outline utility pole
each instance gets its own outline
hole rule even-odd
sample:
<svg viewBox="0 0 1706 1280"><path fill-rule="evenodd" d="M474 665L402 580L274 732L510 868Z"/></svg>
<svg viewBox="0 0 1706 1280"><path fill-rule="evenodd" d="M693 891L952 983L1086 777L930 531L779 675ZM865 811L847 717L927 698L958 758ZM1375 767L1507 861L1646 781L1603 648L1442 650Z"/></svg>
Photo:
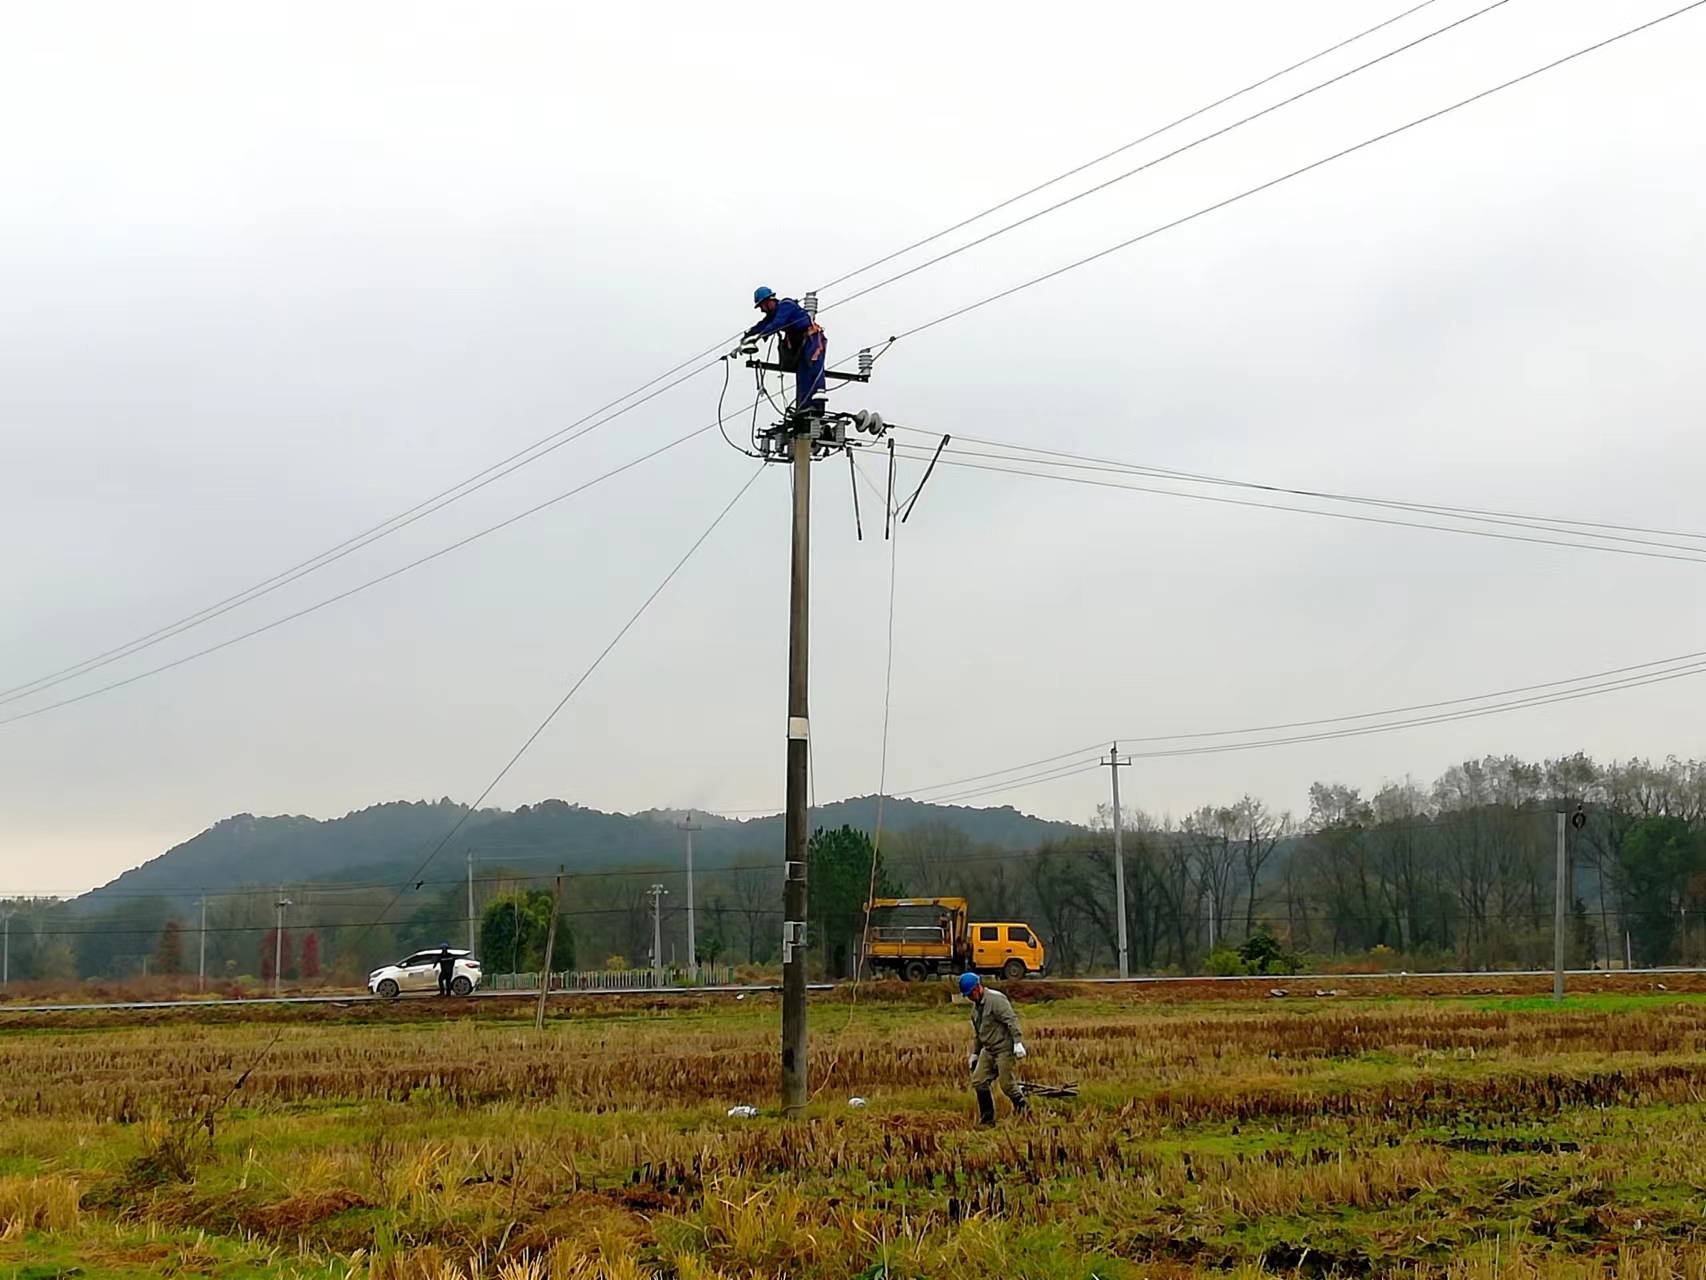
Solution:
<svg viewBox="0 0 1706 1280"><path fill-rule="evenodd" d="M687 966L690 972L697 972L696 949L696 935L694 901L693 833L703 827L693 823L691 810L684 821L677 826L686 834L686 925L687 941L686 952Z"/></svg>
<svg viewBox="0 0 1706 1280"><path fill-rule="evenodd" d="M206 936L207 932L206 917L206 896L204 892L200 900L200 914L198 972L198 991L205 991L205 985Z"/></svg>
<svg viewBox="0 0 1706 1280"><path fill-rule="evenodd" d="M1126 899L1122 841L1122 820L1118 769L1130 765L1130 757L1120 757L1116 741L1111 744L1110 755L1100 762L1110 768L1112 784L1112 818L1117 907L1117 935L1119 976L1123 979L1130 977Z"/></svg>
<svg viewBox="0 0 1706 1280"><path fill-rule="evenodd" d="M544 1026L547 995L549 990L555 938L561 902L564 869L561 863L555 881L552 910L548 928L538 1002L536 1009L535 1029L542 1031Z"/></svg>
<svg viewBox="0 0 1706 1280"><path fill-rule="evenodd" d="M282 959L284 920L285 909L293 904L284 895L284 888L280 887L276 904L274 996L280 995L282 976Z"/></svg>
<svg viewBox="0 0 1706 1280"><path fill-rule="evenodd" d="M1553 994L1555 1002L1562 1002L1564 995L1564 975L1566 952L1566 919L1569 876L1567 854L1567 815L1561 810L1556 813L1556 878L1554 928L1554 973Z"/></svg>
<svg viewBox="0 0 1706 1280"><path fill-rule="evenodd" d="M16 908L11 908L0 914L0 926L3 926L4 935L3 945L0 945L0 987L9 986L9 945L10 923L12 916L16 914Z"/></svg>
<svg viewBox="0 0 1706 1280"><path fill-rule="evenodd" d="M473 875L473 852L470 848L467 852L467 891L468 913L468 950L471 956L475 955L476 947L475 922L474 884Z"/></svg>
<svg viewBox="0 0 1706 1280"><path fill-rule="evenodd" d="M652 955L653 982L655 987L661 987L663 983L663 963L661 949L661 898L668 893L663 884L655 883L648 890L652 904L653 926Z"/></svg>
<svg viewBox="0 0 1706 1280"><path fill-rule="evenodd" d="M806 1000L806 957L809 732L808 682L810 497L812 444L809 426L797 427L792 442L792 532L790 597L788 715L787 730L781 1058L783 1112L789 1119L802 1117L807 1103L809 1069Z"/></svg>

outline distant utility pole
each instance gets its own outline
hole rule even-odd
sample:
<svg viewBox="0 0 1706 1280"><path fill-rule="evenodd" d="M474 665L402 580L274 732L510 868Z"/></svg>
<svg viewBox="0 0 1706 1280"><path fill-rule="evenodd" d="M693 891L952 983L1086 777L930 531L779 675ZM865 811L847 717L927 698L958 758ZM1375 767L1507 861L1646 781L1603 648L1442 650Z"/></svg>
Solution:
<svg viewBox="0 0 1706 1280"><path fill-rule="evenodd" d="M1566 814L1561 810L1556 815L1556 879L1554 931L1554 1001L1561 1002L1564 997L1564 975L1566 960L1566 915L1568 907L1570 872L1567 848ZM1579 803L1568 819L1569 824L1579 830L1585 825L1586 817L1583 807Z"/></svg>
<svg viewBox="0 0 1706 1280"><path fill-rule="evenodd" d="M207 932L206 915L206 896L204 892L200 900L199 956L198 961L198 991L205 991L205 985L206 936Z"/></svg>
<svg viewBox="0 0 1706 1280"><path fill-rule="evenodd" d="M809 727L808 688L810 495L813 440L809 430L797 430L792 441L792 485L793 489L787 727L782 1022L781 1042L783 1111L787 1117L799 1118L807 1106L808 1078L806 971Z"/></svg>
<svg viewBox="0 0 1706 1280"><path fill-rule="evenodd" d="M668 892L662 884L653 883L648 891L652 904L653 925L652 962L654 986L660 987L663 985L661 941L661 899Z"/></svg>
<svg viewBox="0 0 1706 1280"><path fill-rule="evenodd" d="M9 946L10 920L16 913L16 908L11 908L0 914L0 926L3 926L4 934L3 945L0 945L0 986L9 986Z"/></svg>
<svg viewBox="0 0 1706 1280"><path fill-rule="evenodd" d="M276 903L274 995L279 996L281 987L284 922L284 911L293 904L284 894L284 890L281 885Z"/></svg>
<svg viewBox="0 0 1706 1280"><path fill-rule="evenodd" d="M1120 757L1116 740L1111 745L1110 755L1100 762L1109 767L1112 784L1112 819L1117 908L1117 936L1119 976L1123 979L1130 977L1125 882L1123 860L1122 835L1122 820L1118 769L1130 765L1131 757Z"/></svg>
<svg viewBox="0 0 1706 1280"><path fill-rule="evenodd" d="M536 1030L543 1030L544 1026L547 995L549 990L556 932L561 903L564 869L561 863L555 881L552 910L547 934L535 1023Z"/></svg>
<svg viewBox="0 0 1706 1280"><path fill-rule="evenodd" d="M686 958L689 971L697 971L694 898L693 847L693 833L703 827L693 823L691 810L684 821L677 826L686 834L686 927L687 935Z"/></svg>
<svg viewBox="0 0 1706 1280"><path fill-rule="evenodd" d="M1552 897L1552 1000L1560 1003L1564 998L1564 913L1570 890L1570 857L1565 851L1566 831L1564 810L1560 809L1557 814L1558 822L1558 890Z"/></svg>
<svg viewBox="0 0 1706 1280"><path fill-rule="evenodd" d="M473 852L471 848L467 853L467 891L468 913L468 950L471 956L476 952L474 887L473 872Z"/></svg>

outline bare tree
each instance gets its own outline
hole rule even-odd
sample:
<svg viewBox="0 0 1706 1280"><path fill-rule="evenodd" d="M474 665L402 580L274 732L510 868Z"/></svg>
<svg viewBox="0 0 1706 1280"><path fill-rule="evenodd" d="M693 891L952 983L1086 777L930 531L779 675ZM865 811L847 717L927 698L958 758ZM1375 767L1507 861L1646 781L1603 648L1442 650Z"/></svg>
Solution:
<svg viewBox="0 0 1706 1280"><path fill-rule="evenodd" d="M1245 881L1246 899L1245 933L1247 937L1255 932L1262 872L1281 842L1292 834L1293 822L1289 812L1274 816L1263 803L1246 793L1230 810L1241 843L1240 856Z"/></svg>
<svg viewBox="0 0 1706 1280"><path fill-rule="evenodd" d="M1427 796L1412 781L1387 785L1377 792L1371 805L1374 825L1371 834L1374 863L1387 909L1396 924L1400 949L1408 952L1417 942L1419 920L1435 877L1425 868L1424 859L1428 833L1429 804Z"/></svg>
<svg viewBox="0 0 1706 1280"><path fill-rule="evenodd" d="M759 941L763 934L766 919L772 912L780 898L780 886L776 875L757 868L749 867L732 872L730 883L735 912L741 919L745 936L747 964L757 964L762 953L767 959L768 951L761 953Z"/></svg>
<svg viewBox="0 0 1706 1280"><path fill-rule="evenodd" d="M1182 828L1193 874L1200 893L1206 900L1210 946L1224 942L1225 923L1232 906L1232 883L1241 854L1237 846L1238 817L1232 808L1205 806L1185 818Z"/></svg>
<svg viewBox="0 0 1706 1280"><path fill-rule="evenodd" d="M971 870L970 863L976 850L971 838L957 827L944 822L930 822L904 832L886 834L883 841L885 861L894 867L897 878L912 896L933 897L946 896L965 883Z"/></svg>

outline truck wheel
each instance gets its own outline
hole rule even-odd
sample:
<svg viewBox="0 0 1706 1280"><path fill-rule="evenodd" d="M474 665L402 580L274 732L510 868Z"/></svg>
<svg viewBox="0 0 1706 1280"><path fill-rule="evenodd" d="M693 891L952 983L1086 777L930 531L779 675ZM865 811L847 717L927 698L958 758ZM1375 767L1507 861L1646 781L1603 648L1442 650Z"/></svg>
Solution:
<svg viewBox="0 0 1706 1280"><path fill-rule="evenodd" d="M902 971L902 976L905 981L912 982L924 981L929 974L924 962L917 960L907 962Z"/></svg>
<svg viewBox="0 0 1706 1280"><path fill-rule="evenodd" d="M393 979L384 979L378 984L377 993L380 997L389 1000L397 998L399 994L399 986Z"/></svg>
<svg viewBox="0 0 1706 1280"><path fill-rule="evenodd" d="M457 976L451 984L451 990L454 995L460 997L465 997L471 994L473 987L472 982L465 976Z"/></svg>
<svg viewBox="0 0 1706 1280"><path fill-rule="evenodd" d="M1025 964L1017 958L1011 958L1005 964L1002 971L1005 979L1010 982L1018 981L1024 978L1027 971Z"/></svg>

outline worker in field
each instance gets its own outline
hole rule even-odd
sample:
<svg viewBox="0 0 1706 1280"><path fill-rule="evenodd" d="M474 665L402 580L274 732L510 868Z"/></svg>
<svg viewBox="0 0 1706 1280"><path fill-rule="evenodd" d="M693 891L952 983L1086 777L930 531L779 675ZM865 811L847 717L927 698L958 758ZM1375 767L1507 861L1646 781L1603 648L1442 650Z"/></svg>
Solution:
<svg viewBox="0 0 1706 1280"><path fill-rule="evenodd" d="M438 993L442 996L449 996L452 992L452 987L455 965L455 958L446 945L441 945L441 951L436 960L438 975Z"/></svg>
<svg viewBox="0 0 1706 1280"><path fill-rule="evenodd" d="M798 302L790 298L778 298L768 286L761 286L754 292L754 306L764 313L764 319L746 331L746 338L759 338L779 334L779 364L796 375L796 411L803 412L814 408L821 413L826 386L825 363L827 344L824 331Z"/></svg>
<svg viewBox="0 0 1706 1280"><path fill-rule="evenodd" d="M977 973L968 971L959 978L960 992L972 1002L973 1046L968 1059L972 1087L978 1100L980 1125L993 1126L997 1120L991 1086L997 1082L1010 1100L1016 1115L1026 1111L1024 1093L1016 1077L1016 1062L1026 1056L1017 1015L1007 997L999 991L986 988Z"/></svg>

